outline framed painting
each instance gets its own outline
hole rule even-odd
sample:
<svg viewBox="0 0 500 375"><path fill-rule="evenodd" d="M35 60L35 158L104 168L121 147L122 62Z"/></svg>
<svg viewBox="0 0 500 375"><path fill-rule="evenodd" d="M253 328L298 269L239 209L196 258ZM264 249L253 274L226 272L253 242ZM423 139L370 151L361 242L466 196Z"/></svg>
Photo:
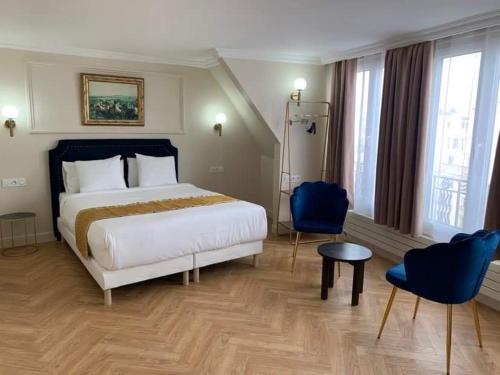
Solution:
<svg viewBox="0 0 500 375"><path fill-rule="evenodd" d="M140 126L144 126L144 79L135 77L127 77L108 75L81 73L82 88L81 92L82 98L82 120L84 125Z"/></svg>

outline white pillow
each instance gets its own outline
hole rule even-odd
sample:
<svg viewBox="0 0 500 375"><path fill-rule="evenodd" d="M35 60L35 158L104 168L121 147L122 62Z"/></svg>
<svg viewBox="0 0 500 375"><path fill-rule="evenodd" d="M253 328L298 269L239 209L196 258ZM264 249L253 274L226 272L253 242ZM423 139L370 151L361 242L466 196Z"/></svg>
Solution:
<svg viewBox="0 0 500 375"><path fill-rule="evenodd" d="M69 162L63 161L63 183L65 188L65 192L69 194L74 194L80 192L80 185L77 171L75 162ZM120 160L122 172L124 176L123 160Z"/></svg>
<svg viewBox="0 0 500 375"><path fill-rule="evenodd" d="M130 187L138 187L139 185L138 174L137 159L135 158L127 158L128 172L127 179L129 188Z"/></svg>
<svg viewBox="0 0 500 375"><path fill-rule="evenodd" d="M77 161L75 162L80 184L80 192L84 193L89 192L105 190L121 189L125 189L126 185L123 176L123 165L120 160L120 155L108 159L87 161Z"/></svg>
<svg viewBox="0 0 500 375"><path fill-rule="evenodd" d="M136 154L138 173L139 187L156 186L177 184L175 165L175 159L173 156L163 157L154 157Z"/></svg>
<svg viewBox="0 0 500 375"><path fill-rule="evenodd" d="M62 165L63 175L63 180L65 191L66 193L71 194L80 193L80 186L77 173L76 168L75 162L69 162L63 161Z"/></svg>

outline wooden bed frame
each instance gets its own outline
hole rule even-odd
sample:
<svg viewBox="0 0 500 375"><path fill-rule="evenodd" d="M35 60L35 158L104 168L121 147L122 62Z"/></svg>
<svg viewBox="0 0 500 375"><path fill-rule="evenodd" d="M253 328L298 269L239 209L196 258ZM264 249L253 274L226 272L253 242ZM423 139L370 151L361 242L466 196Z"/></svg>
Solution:
<svg viewBox="0 0 500 375"><path fill-rule="evenodd" d="M262 253L263 241L257 241L195 254L188 255L152 264L139 266L116 270L106 270L91 257L83 258L77 248L75 238L71 230L65 226L60 218L59 195L65 191L62 174L62 161L106 159L120 154L122 158L135 157L135 153L151 156L173 156L175 159L176 173L178 177L178 152L168 139L90 139L86 140L60 140L55 148L49 151L49 163L54 236L60 241L65 241L88 270L104 292L104 305L112 305L112 288L163 276L183 272L183 285L189 285L189 271L193 270L193 278L195 283L199 282L199 268L212 264L253 255L253 264L256 268L258 264L258 254ZM128 175L128 166L125 162L125 176Z"/></svg>

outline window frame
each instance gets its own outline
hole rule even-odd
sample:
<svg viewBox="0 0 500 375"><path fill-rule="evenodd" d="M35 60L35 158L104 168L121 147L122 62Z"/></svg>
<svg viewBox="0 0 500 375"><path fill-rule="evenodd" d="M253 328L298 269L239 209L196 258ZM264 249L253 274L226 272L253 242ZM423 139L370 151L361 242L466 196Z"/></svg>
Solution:
<svg viewBox="0 0 500 375"><path fill-rule="evenodd" d="M477 88L469 165L469 172L467 178L467 192L464 205L464 219L463 228L429 221L430 207L432 203L430 199L431 194L424 191L424 234L429 235L439 240L444 240L461 231L470 231L481 228L484 223L484 210L486 206L490 176L490 157L483 157L491 154L495 142L491 142L491 136L494 131L500 83L500 29L482 31L437 41L434 59L434 72L430 108L428 122L428 140L425 182L424 190L428 185L431 190L434 165L436 133L438 129L437 122L439 114L443 64L445 59L480 52L481 56L478 79ZM439 232L443 235L433 235Z"/></svg>

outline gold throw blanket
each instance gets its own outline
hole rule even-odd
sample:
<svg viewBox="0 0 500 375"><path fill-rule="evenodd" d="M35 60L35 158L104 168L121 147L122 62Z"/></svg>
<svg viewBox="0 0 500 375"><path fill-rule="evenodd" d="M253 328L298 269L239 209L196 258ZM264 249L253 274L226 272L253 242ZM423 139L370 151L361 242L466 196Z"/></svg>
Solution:
<svg viewBox="0 0 500 375"><path fill-rule="evenodd" d="M105 219L162 212L202 206L214 205L238 200L228 196L218 194L213 195L194 197L167 199L154 201L133 203L131 204L102 207L89 208L81 210L77 215L75 224L76 242L77 247L83 257L88 257L88 247L87 234L91 224L96 221Z"/></svg>

